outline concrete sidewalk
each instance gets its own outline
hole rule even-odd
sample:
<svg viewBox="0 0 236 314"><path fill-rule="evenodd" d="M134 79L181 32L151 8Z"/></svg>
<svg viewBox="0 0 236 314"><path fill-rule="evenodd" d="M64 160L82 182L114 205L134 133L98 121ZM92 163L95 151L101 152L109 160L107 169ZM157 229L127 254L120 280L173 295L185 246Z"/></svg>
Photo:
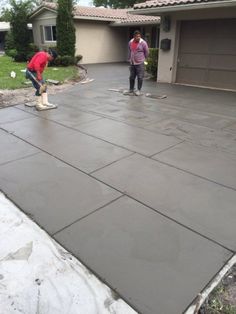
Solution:
<svg viewBox="0 0 236 314"><path fill-rule="evenodd" d="M96 79L88 85L76 85L49 100L58 104L58 109L45 112L38 112L21 104L15 107L0 110L0 189L52 236L77 257L139 312L146 314L178 314L184 312L200 292L223 266L236 250L236 93L161 84L150 81L144 81L144 91L160 95L167 94L167 99L156 100L145 97L128 96L108 91L109 88L127 88L128 70L127 65L95 65L89 67L89 77Z"/></svg>

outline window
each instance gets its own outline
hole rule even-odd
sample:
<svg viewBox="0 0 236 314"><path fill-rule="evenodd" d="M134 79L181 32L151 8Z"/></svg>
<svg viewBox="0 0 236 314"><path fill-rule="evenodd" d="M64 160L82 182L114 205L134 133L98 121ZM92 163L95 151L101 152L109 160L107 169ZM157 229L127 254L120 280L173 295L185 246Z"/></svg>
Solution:
<svg viewBox="0 0 236 314"><path fill-rule="evenodd" d="M56 26L44 26L44 41L47 42L51 42L56 41Z"/></svg>

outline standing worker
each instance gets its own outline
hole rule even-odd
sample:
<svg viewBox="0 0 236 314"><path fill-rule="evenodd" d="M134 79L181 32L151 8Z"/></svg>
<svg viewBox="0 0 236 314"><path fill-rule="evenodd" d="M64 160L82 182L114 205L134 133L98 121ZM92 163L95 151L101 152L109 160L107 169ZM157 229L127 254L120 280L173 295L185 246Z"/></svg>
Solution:
<svg viewBox="0 0 236 314"><path fill-rule="evenodd" d="M128 93L124 93L128 95L133 95L140 96L143 82L144 74L144 68L145 70L144 63L145 59L148 57L149 51L146 41L141 38L141 34L138 30L134 32L133 39L130 40L128 46L129 52L130 72L129 82L130 86ZM138 79L137 86L137 90L135 91L134 89L136 76Z"/></svg>
<svg viewBox="0 0 236 314"><path fill-rule="evenodd" d="M56 105L53 105L48 102L47 87L44 80L43 79L42 74L48 63L57 57L57 53L53 50L49 49L49 52L42 51L38 52L34 55L30 61L27 66L26 74L26 78L30 79L33 85L36 90L35 94L37 97L36 109L40 111L43 110L53 109L57 107Z"/></svg>

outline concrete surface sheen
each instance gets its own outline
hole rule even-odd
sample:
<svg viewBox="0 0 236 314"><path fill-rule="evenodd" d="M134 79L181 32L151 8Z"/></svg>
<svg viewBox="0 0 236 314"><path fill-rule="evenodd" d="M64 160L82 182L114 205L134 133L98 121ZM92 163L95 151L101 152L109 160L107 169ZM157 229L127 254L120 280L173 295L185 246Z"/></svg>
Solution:
<svg viewBox="0 0 236 314"><path fill-rule="evenodd" d="M25 212L50 233L54 235L86 263L129 301L144 314L181 314L228 258L232 250L236 251L236 199L235 182L236 130L236 93L175 85L157 83L152 80L144 79L143 92L168 96L160 100L145 97L127 96L109 91L109 88L128 89L129 68L127 64L88 65L89 77L96 79L87 85L75 84L70 88L52 95L49 88L49 101L58 105L58 109L40 113L21 104L0 110L0 188Z"/></svg>
<svg viewBox="0 0 236 314"><path fill-rule="evenodd" d="M3 128L15 134L21 138L43 150L86 172L88 173L100 168L117 160L131 154L131 152L103 141L69 128L63 126L48 120L36 118L27 119L27 121L19 121L14 123L4 124Z"/></svg>
<svg viewBox="0 0 236 314"><path fill-rule="evenodd" d="M40 151L39 150L24 142L17 138L12 135L8 134L4 131L0 129L0 147L1 145L0 152L1 150L0 157L0 164L9 162L18 159L23 158L29 155L35 154Z"/></svg>
<svg viewBox="0 0 236 314"><path fill-rule="evenodd" d="M228 251L192 232L165 218L137 202L127 197L122 198L67 228L55 236L58 241L99 274L107 283L116 288L118 292L124 297L143 314L180 314L185 309L198 293L231 255Z"/></svg>
<svg viewBox="0 0 236 314"><path fill-rule="evenodd" d="M94 176L132 197L155 209L185 225L231 249L236 251L236 231L235 227L236 215L235 207L236 201L236 192L182 171L142 156L136 154L94 173Z"/></svg>
<svg viewBox="0 0 236 314"><path fill-rule="evenodd" d="M153 158L158 160L169 164L179 168L184 169L200 176L207 178L216 182L227 186L236 189L236 155L223 152L219 151L215 151L213 157L213 151L205 147L185 142L177 145L169 150L153 156Z"/></svg>
<svg viewBox="0 0 236 314"><path fill-rule="evenodd" d="M55 233L62 228L88 214L120 196L120 193L95 180L65 164L43 153L0 166L0 189L10 197L21 208L28 214L38 223L51 234Z"/></svg>
<svg viewBox="0 0 236 314"><path fill-rule="evenodd" d="M8 107L10 108L5 108L0 110L0 126L5 123L13 122L19 120L23 120L29 118L33 117L32 116L31 114L25 112L12 107Z"/></svg>
<svg viewBox="0 0 236 314"><path fill-rule="evenodd" d="M159 152L171 146L180 142L181 141L173 137L167 136L160 134L155 134L142 129L130 126L123 123L107 119L103 119L101 120L93 121L82 125L77 128L91 135L95 135L102 139L121 146L136 152L149 156Z"/></svg>
<svg viewBox="0 0 236 314"><path fill-rule="evenodd" d="M72 111L70 107L66 106L59 106L56 111L51 110L39 112L34 109L35 108L25 107L24 105L21 105L16 107L26 111L38 116L42 117L51 121L57 122L69 127L74 127L85 122L91 121L94 120L102 118L96 115L92 114L91 114L77 110L78 111Z"/></svg>
<svg viewBox="0 0 236 314"><path fill-rule="evenodd" d="M165 119L160 122L151 124L144 127L146 129L167 135L174 136L180 139L194 143L217 150L236 154L236 144L235 146L236 139L236 135L227 129L219 130L208 127L204 127L196 124L188 123L180 119L170 118L172 119Z"/></svg>

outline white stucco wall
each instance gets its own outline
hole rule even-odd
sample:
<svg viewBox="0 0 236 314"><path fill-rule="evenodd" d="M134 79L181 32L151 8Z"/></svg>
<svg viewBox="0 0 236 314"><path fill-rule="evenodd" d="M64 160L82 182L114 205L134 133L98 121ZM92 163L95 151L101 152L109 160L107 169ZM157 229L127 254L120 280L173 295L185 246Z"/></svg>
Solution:
<svg viewBox="0 0 236 314"><path fill-rule="evenodd" d="M179 36L180 20L193 20L206 19L229 18L236 18L236 8L222 8L220 9L211 9L199 10L180 12L169 14L165 14L171 17L171 30L168 32L164 32L161 24L160 31L160 41L165 38L171 39L171 47L170 51L165 51L159 50L158 70L157 81L160 82L165 82L170 83L175 82L176 78L176 73L178 53L179 41Z"/></svg>
<svg viewBox="0 0 236 314"><path fill-rule="evenodd" d="M115 28L110 27L108 22L88 21L84 21L80 20L75 22L76 32L76 55L81 54L83 57L83 64L96 63L121 62L127 60L127 51L128 39L127 28Z"/></svg>

